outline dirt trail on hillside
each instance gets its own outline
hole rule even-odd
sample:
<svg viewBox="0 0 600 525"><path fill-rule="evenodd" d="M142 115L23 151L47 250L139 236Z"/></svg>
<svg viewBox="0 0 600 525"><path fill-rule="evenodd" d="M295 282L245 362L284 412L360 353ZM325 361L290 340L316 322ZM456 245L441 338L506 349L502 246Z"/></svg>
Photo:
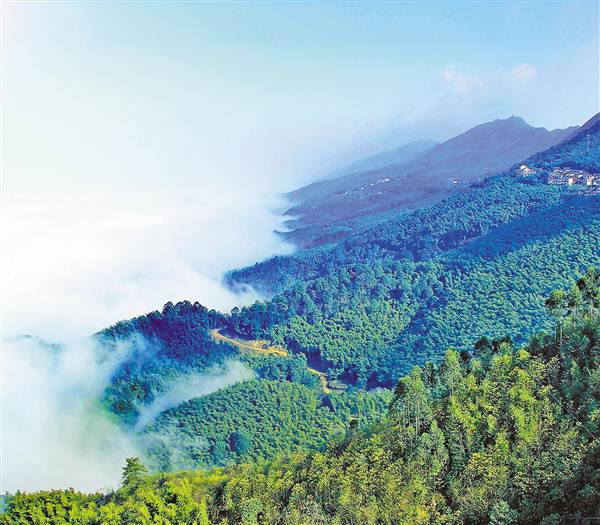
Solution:
<svg viewBox="0 0 600 525"><path fill-rule="evenodd" d="M217 341L227 343L236 347L242 351L269 355L270 354L288 358L290 357L290 353L285 349L279 346L269 345L267 341L259 340L246 341L235 338L229 337L221 333L221 329L214 329L210 331L211 336ZM330 394L333 390L329 387L327 375L326 373L307 366L308 371L318 376L321 384L322 389L325 394Z"/></svg>

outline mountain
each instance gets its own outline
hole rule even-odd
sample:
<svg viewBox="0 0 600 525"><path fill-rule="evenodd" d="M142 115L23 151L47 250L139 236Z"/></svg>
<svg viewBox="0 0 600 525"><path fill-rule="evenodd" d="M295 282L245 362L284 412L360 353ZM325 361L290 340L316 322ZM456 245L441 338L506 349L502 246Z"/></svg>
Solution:
<svg viewBox="0 0 600 525"><path fill-rule="evenodd" d="M233 464L218 469L149 474L138 458L127 458L120 488L107 493L83 494L70 489L6 495L3 502L8 510L0 515L0 525L123 523L307 525L393 524L402 525L453 524L485 525L587 523L600 514L599 366L600 360L600 274L590 269L570 291L554 290L545 302L553 312L553 335L539 335L522 347L514 345L508 337L501 340L480 339L472 353L447 351L439 364L414 369L397 383L385 421L360 430L356 421L349 422L344 433L328 438L328 445L319 451L301 450L252 463ZM236 435L235 447L248 447L251 442ZM241 398L250 405L255 399Z"/></svg>
<svg viewBox="0 0 600 525"><path fill-rule="evenodd" d="M510 169L430 205L386 216L341 241L268 260L228 274L226 282L234 289L250 285L270 298L225 314L185 301L116 325L95 336L105 345L131 344L130 357L116 370L101 400L104 407L139 438L148 465L155 469L197 468L265 458L297 448L318 449L354 418L373 424L384 416L390 388L416 365L440 360L449 346L468 352L481 336L499 340L509 334L519 343L550 326L551 318L542 300L552 289L572 286L571 275L583 273L589 265L600 266L600 197L586 182L568 184L552 178L554 171L585 164L590 173L600 172L600 160L595 155L600 131L594 124L544 152L520 161ZM224 381L217 391L176 404L149 421L141 416L179 380L194 374L230 373L232 361L245 369L236 382Z"/></svg>
<svg viewBox="0 0 600 525"><path fill-rule="evenodd" d="M333 172L326 180L321 180L289 193L285 196L292 202L302 202L320 197L321 195L345 191L349 184L359 184L365 172L395 166L399 166L419 156L438 143L432 141L415 141L395 149L361 159ZM356 178L349 176L356 174Z"/></svg>
<svg viewBox="0 0 600 525"><path fill-rule="evenodd" d="M197 302L166 303L164 309L114 324L94 336L107 349L128 348L97 403L132 437L149 468L160 470L220 467L235 470L233 464L258 461L262 469L274 456L302 449L303 458L315 458L317 472L323 465L319 451L329 443L337 451L346 431L352 436L365 433L367 441L357 440L356 450L386 437L372 432L384 423L394 387L400 398L414 367L423 366L423 374L435 413L442 416L435 424L445 432L443 440L436 431L423 439L431 444L463 434L473 440L464 443L476 468L481 458L480 440L505 451L506 428L489 435L513 413L515 421L529 420L503 398L484 405L478 432L473 434L474 414L458 410L447 394L461 384L467 391L460 399L463 405L489 393L519 390L522 366L529 362L519 350L508 352L508 334L517 346L539 332L553 333L558 318L560 337L569 327L561 323L568 311L581 316L590 309L581 307L574 279L592 266L600 266L600 191L594 174L600 173L600 127L593 121L562 142L518 162L506 170L424 207L373 215L372 222L340 241L267 260L227 274L226 283L235 290L249 285L263 293L266 299L225 313L207 309ZM455 511L466 479L480 478L459 461L444 476L442 497ZM181 384L208 376L215 387L209 392L181 397ZM384 457L411 458L419 437L402 435L398 451L383 449ZM499 352L498 367L509 362L518 367L509 381L493 367L487 382L484 372ZM531 353L556 357L556 346L544 336L530 347ZM465 383L459 381L454 361L446 362L447 349L452 347L464 365ZM577 308L559 297L544 301L555 288L571 290ZM467 368L475 348L488 355L486 363ZM565 368L579 393L582 380L570 361ZM582 359L591 347L579 335L572 337ZM509 421L511 443L528 433ZM463 427L446 427L448 417L464 414ZM532 378L536 395L547 395L540 382L545 376ZM514 120L501 126L522 128L524 123ZM544 364L536 360L529 371L533 374ZM465 468L465 480L450 486ZM431 362L440 364L440 376L435 376ZM582 360L582 373L590 373L590 364ZM556 361L550 361L547 371L557 372ZM250 522L237 516L230 523ZM479 128L472 138L487 134ZM529 400L516 391L513 398ZM338 461L334 451L327 461ZM362 461L360 454L348 461ZM481 380L481 390L472 389Z"/></svg>
<svg viewBox="0 0 600 525"><path fill-rule="evenodd" d="M187 301L165 305L163 310L116 324L95 336L105 345L131 344L130 356L115 372L101 400L104 407L126 428L133 429L148 465L155 469L197 468L265 458L300 447L307 450L318 449L354 419L371 424L384 418L390 388L416 365L441 360L448 346L467 353L482 336L499 341L510 333L518 344L540 330L548 330L552 319L542 299L554 288L569 288L572 274L582 274L589 265L600 265L600 196L581 173L600 173L600 161L597 157L600 129L592 124L554 147L521 161L508 170L430 205L386 217L336 243L278 257L229 273L226 283L235 288L251 285L271 298L224 314ZM232 361L245 368L238 381L224 381L216 392L179 402L150 421L141 416L180 379L217 370L230 373ZM572 170L576 164L581 182L570 184L553 176L555 170Z"/></svg>
<svg viewBox="0 0 600 525"><path fill-rule="evenodd" d="M521 162L534 167L537 175L524 176L514 169L492 177L466 190L416 210L397 214L334 244L300 251L290 256L277 257L227 275L226 282L235 289L248 285L274 296L265 304L246 307L234 316L237 329L252 337L267 338L303 353L326 368L330 376L358 386L390 385L415 364L437 359L447 346L454 344L467 349L478 336L502 337L504 329L522 340L529 336L528 328L544 329L549 319L539 301L551 288L567 286L570 271L583 272L588 265L600 265L600 196L597 183L587 186L588 174L600 172L598 147L587 148L600 140L598 127L590 127L557 146ZM576 163L589 166L574 184L552 177L553 170Z"/></svg>
<svg viewBox="0 0 600 525"><path fill-rule="evenodd" d="M294 204L285 214L291 217L285 224L291 231L281 233L292 242L305 248L343 239L354 232L384 218L390 213L405 211L435 202L446 196L463 191L470 185L509 168L517 162L559 143L574 132L575 128L551 131L531 126L518 116L480 125L440 144L434 145L410 160L397 164L346 175L332 181L324 181L292 192L288 196Z"/></svg>

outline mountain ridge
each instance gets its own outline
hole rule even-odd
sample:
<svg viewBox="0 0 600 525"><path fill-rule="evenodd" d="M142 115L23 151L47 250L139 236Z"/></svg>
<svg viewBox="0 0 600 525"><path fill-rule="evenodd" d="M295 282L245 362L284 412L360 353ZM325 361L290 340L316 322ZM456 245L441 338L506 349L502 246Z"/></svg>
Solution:
<svg viewBox="0 0 600 525"><path fill-rule="evenodd" d="M507 170L516 163L558 143L575 132L577 127L549 131L544 128L531 126L519 117L510 117L481 124L444 142L434 145L414 158L399 165L350 174L338 179L335 186L316 183L287 194L298 200L309 187L308 198L293 205L283 214L291 218L285 224L291 230L280 234L287 240L301 247L310 247L341 239L366 225L378 214L407 210L435 202L444 197L464 190L471 184L479 182L493 174Z"/></svg>

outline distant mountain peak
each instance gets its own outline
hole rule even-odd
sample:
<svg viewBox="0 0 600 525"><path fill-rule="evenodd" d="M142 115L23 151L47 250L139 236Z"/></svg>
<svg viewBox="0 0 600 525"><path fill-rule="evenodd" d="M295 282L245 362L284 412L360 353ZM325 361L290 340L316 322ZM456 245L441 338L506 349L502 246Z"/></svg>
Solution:
<svg viewBox="0 0 600 525"><path fill-rule="evenodd" d="M477 130L487 130L496 128L499 129L534 129L535 127L529 124L524 118L517 116L512 116L505 118L499 118L486 122L474 127L457 137L468 134ZM541 130L546 128L537 128Z"/></svg>
<svg viewBox="0 0 600 525"><path fill-rule="evenodd" d="M517 116L514 116L514 115L504 119L500 119L500 118L494 120L494 122L505 122L511 124L516 124L529 127L533 127L528 123L526 122L524 118Z"/></svg>
<svg viewBox="0 0 600 525"><path fill-rule="evenodd" d="M532 126L521 117L512 116L483 123L440 144L417 142L361 160L345 168L336 179L315 183L287 194L294 206L285 213L292 218L287 224L292 231L284 235L305 247L339 239L376 220L379 215L409 210L438 200L452 193L459 191L492 175L509 170L514 164L555 145L573 133L575 128L549 131L545 128Z"/></svg>

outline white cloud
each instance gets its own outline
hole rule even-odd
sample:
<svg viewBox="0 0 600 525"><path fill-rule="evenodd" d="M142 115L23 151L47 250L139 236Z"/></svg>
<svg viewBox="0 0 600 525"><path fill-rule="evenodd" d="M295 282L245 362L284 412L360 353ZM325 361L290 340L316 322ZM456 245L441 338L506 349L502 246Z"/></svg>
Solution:
<svg viewBox="0 0 600 525"><path fill-rule="evenodd" d="M530 83L537 78L538 72L536 68L532 65L524 63L521 63L509 72L509 74L512 80L520 84L526 85Z"/></svg>
<svg viewBox="0 0 600 525"><path fill-rule="evenodd" d="M483 87L484 83L482 77L477 74L464 73L454 66L449 66L441 73L441 78L444 84L457 94L467 94L479 89L479 88Z"/></svg>
<svg viewBox="0 0 600 525"><path fill-rule="evenodd" d="M453 65L446 67L441 74L441 79L444 84L453 94L462 96L469 95L482 92L481 88L485 86L493 90L509 88L511 86L526 86L535 80L538 75L538 71L536 67L530 64L522 63L506 72L499 69L478 73L472 73Z"/></svg>
<svg viewBox="0 0 600 525"><path fill-rule="evenodd" d="M193 398L207 395L239 382L250 380L255 377L252 370L238 361L228 361L222 367L216 366L207 370L201 374L193 374L182 376L176 380L170 385L168 390L158 396L147 406L142 408L136 422L135 430L140 431L150 424L163 412Z"/></svg>
<svg viewBox="0 0 600 525"><path fill-rule="evenodd" d="M121 343L114 351L107 353L106 349L88 338L65 345L52 345L31 337L9 338L3 342L3 361L1 370L2 398L0 492L20 490L41 490L70 487L86 491L104 490L117 487L120 483L121 471L126 457L143 456L144 442L149 436L135 432L153 421L161 412L192 398L206 395L217 390L254 377L253 371L237 361L228 361L222 366L216 366L201 374L195 373L175 379L166 391L156 397L152 403L141 410L136 429L132 431L116 424L98 401L118 366L131 355L132 345L144 344L140 338ZM179 452L172 446L174 455ZM159 439L166 437L151 435Z"/></svg>
<svg viewBox="0 0 600 525"><path fill-rule="evenodd" d="M168 301L190 300L223 310L257 299L256 294L236 295L220 286L223 271L252 263L272 253L285 253L291 249L271 232L281 226L281 217L272 211L280 204L274 197L222 185L203 195L191 193L189 197L164 194L165 202L156 202L150 195L124 193L110 196L81 194L22 194L6 196L3 208L3 227L0 233L4 256L0 262L5 335L32 334L46 339L63 341L85 336L119 320L160 308Z"/></svg>
<svg viewBox="0 0 600 525"><path fill-rule="evenodd" d="M3 341L2 389L2 476L0 480L1 491L34 490L73 486L81 490L101 490L118 485L124 458L138 454L132 442L109 418L106 412L98 406L98 398L119 362L127 356L128 346L123 344L119 350L107 358L93 342L88 340L57 348L32 338L18 338Z"/></svg>

